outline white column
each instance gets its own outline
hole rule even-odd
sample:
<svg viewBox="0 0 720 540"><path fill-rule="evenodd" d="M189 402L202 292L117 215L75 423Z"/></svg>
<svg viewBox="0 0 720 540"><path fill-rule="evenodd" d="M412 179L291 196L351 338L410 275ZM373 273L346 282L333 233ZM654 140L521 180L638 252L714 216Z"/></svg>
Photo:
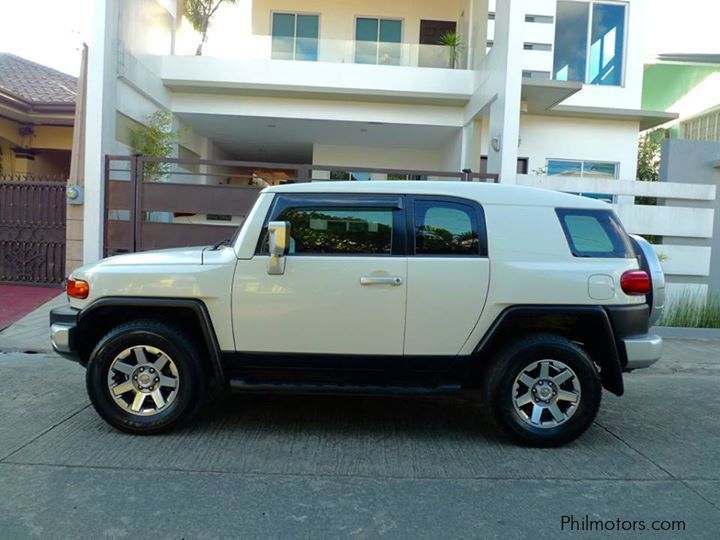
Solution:
<svg viewBox="0 0 720 540"><path fill-rule="evenodd" d="M522 32L525 15L525 0L504 0L497 2L494 43L492 52L494 69L490 73L491 84L497 88L496 98L489 107L489 129L488 172L499 174L501 183L515 183L518 152L522 80L522 62L523 40Z"/></svg>
<svg viewBox="0 0 720 540"><path fill-rule="evenodd" d="M461 169L470 169L474 172L479 172L480 168L482 148L481 146L482 134L482 119L471 121L463 127L462 134Z"/></svg>
<svg viewBox="0 0 720 540"><path fill-rule="evenodd" d="M85 264L94 262L102 258L102 248L104 233L104 160L105 154L112 151L115 138L116 86L119 12L117 0L95 0L92 4L92 30L88 52L87 92L86 97L85 175L84 232L83 259Z"/></svg>

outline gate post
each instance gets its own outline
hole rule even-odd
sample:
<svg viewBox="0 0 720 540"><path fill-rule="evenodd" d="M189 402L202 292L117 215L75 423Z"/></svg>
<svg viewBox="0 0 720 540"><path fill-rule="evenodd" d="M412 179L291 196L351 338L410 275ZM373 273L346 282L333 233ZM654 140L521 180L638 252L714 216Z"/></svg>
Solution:
<svg viewBox="0 0 720 540"><path fill-rule="evenodd" d="M134 154L131 159L130 169L131 177L130 175L131 186L132 202L130 212L130 221L132 245L132 251L137 253L141 248L142 196L142 190L144 166L142 155L138 154Z"/></svg>

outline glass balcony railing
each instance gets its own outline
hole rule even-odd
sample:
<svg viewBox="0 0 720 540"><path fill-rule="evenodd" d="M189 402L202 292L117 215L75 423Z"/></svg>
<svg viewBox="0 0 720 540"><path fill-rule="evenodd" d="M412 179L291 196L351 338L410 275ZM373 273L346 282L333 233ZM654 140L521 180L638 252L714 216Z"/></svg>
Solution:
<svg viewBox="0 0 720 540"><path fill-rule="evenodd" d="M285 60L307 62L321 62L355 64L367 64L397 66L457 69L465 69L465 54L455 53L447 46L404 43L280 37L261 35L251 35L240 38L236 37L230 42L222 43L212 41L205 45L203 55L210 57L217 57L247 60ZM194 55L197 44L194 40L184 39L178 36L174 54L185 56Z"/></svg>

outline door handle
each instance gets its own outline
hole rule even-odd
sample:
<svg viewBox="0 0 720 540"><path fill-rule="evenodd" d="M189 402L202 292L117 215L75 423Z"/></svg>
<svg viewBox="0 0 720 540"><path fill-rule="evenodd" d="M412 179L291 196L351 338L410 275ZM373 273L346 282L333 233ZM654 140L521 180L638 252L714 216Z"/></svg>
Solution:
<svg viewBox="0 0 720 540"><path fill-rule="evenodd" d="M360 283L362 286L381 285L385 285L398 286L402 285L403 281L402 277L398 276L377 277L373 276L365 276L360 278Z"/></svg>

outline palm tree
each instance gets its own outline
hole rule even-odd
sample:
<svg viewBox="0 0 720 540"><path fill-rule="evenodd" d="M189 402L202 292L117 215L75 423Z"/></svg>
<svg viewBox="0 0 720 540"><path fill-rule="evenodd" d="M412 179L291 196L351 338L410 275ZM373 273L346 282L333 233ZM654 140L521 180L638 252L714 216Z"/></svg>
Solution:
<svg viewBox="0 0 720 540"><path fill-rule="evenodd" d="M203 46L207 40L207 34L211 19L221 5L225 2L229 4L236 4L238 0L185 0L184 5L184 12L195 31L201 34L202 37L196 51L196 56L201 56Z"/></svg>

